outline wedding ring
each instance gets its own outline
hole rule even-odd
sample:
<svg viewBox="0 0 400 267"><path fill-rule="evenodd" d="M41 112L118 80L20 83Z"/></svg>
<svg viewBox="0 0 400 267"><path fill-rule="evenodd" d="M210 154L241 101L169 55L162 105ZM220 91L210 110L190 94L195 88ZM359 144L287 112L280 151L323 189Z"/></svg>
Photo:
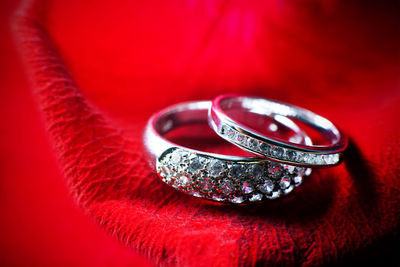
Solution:
<svg viewBox="0 0 400 267"><path fill-rule="evenodd" d="M347 146L347 139L341 131L333 124L328 120L306 109L292 105L262 98L229 94L219 96L213 100L208 119L211 127L218 135L235 145L254 154L277 162L306 167L325 166L330 166L340 164L343 154ZM256 130L246 124L245 120L240 121L228 115L234 111L252 113L261 115L271 117L278 121L283 119L292 118L301 122L316 130L325 138L328 143L323 145L300 144L274 137Z"/></svg>
<svg viewBox="0 0 400 267"><path fill-rule="evenodd" d="M234 156L204 152L182 146L174 143L165 137L166 133L180 126L197 123L207 123L208 112L211 107L211 101L199 101L197 102L188 102L175 105L162 110L151 117L147 123L143 138L145 149L148 155L150 165L154 167L157 173L165 183L184 193L210 200L239 204L243 204L262 201L268 199L274 199L290 192L301 183L304 176L309 175L312 169L273 162L265 158ZM290 128L300 138L302 143L307 143L307 136L293 123L280 123L285 127Z"/></svg>

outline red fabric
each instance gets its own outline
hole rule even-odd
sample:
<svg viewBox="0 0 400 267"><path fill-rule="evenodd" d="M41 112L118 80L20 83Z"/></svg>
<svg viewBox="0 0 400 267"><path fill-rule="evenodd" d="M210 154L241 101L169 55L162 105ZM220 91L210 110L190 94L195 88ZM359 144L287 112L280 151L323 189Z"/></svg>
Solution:
<svg viewBox="0 0 400 267"><path fill-rule="evenodd" d="M154 266L141 256L127 247L122 246L118 241L102 230L76 206L73 202L58 167L43 126L37 106L33 99L31 89L25 77L10 31L10 20L16 10L19 1L0 1L0 266L86 266Z"/></svg>
<svg viewBox="0 0 400 267"><path fill-rule="evenodd" d="M186 266L285 265L314 265L372 260L393 247L398 236L400 213L399 148L400 126L395 116L400 109L399 75L400 65L399 5L395 3L332 1L285 2L281 1L185 1L123 1L116 3L105 1L77 1L28 2L22 7L16 21L16 34L22 54L34 83L33 89L53 146L72 196L85 212L118 239L153 259L157 264ZM210 99L222 92L254 93L304 106L333 120L347 133L351 140L345 163L338 167L316 171L290 197L251 207L215 206L181 194L163 185L147 166L141 143L143 127L149 115L164 106L184 100Z"/></svg>

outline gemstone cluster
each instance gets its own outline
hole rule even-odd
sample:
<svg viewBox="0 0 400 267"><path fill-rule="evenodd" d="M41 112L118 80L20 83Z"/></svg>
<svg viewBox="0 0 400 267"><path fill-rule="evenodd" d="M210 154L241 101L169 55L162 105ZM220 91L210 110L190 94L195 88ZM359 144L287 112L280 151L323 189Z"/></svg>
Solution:
<svg viewBox="0 0 400 267"><path fill-rule="evenodd" d="M240 146L270 158L291 162L302 164L313 165L336 165L339 161L339 153L329 154L318 154L306 152L301 152L286 148L276 145L272 145L262 141L256 139L241 133L234 128L227 125L223 124L220 129L220 134L224 136L224 138Z"/></svg>
<svg viewBox="0 0 400 267"><path fill-rule="evenodd" d="M244 161L226 160L177 148L166 151L157 161L157 171L164 182L183 192L199 197L221 202L229 202L237 204L258 202L267 199L274 199L282 195L287 194L292 191L294 187L300 185L304 176L309 174L309 169L271 162L267 160L263 161L253 161L255 160Z"/></svg>

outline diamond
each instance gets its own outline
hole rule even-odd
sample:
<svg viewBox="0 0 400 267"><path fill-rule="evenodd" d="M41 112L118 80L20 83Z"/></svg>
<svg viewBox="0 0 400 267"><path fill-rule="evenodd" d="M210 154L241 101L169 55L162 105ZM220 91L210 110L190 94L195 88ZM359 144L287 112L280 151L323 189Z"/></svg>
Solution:
<svg viewBox="0 0 400 267"><path fill-rule="evenodd" d="M169 168L164 165L163 165L159 167L159 173L161 177L165 178L169 176L170 172Z"/></svg>
<svg viewBox="0 0 400 267"><path fill-rule="evenodd" d="M211 191L212 187L212 184L208 178L204 178L200 184L200 187L201 191L206 192L207 192Z"/></svg>
<svg viewBox="0 0 400 267"><path fill-rule="evenodd" d="M252 176L257 179L261 178L263 176L264 172L264 167L259 164L254 164L252 170Z"/></svg>
<svg viewBox="0 0 400 267"><path fill-rule="evenodd" d="M213 198L212 199L215 201L220 201L218 202L224 201L224 198L216 195L215 195L211 197Z"/></svg>
<svg viewBox="0 0 400 267"><path fill-rule="evenodd" d="M289 194L292 190L293 192L294 187L295 186L291 185L289 187L283 190L284 195L285 194Z"/></svg>
<svg viewBox="0 0 400 267"><path fill-rule="evenodd" d="M269 167L268 172L273 178L277 179L281 177L282 171L281 165L280 165L276 163L271 163L270 168Z"/></svg>
<svg viewBox="0 0 400 267"><path fill-rule="evenodd" d="M235 197L229 201L233 202L231 203L239 204L244 202L243 197Z"/></svg>
<svg viewBox="0 0 400 267"><path fill-rule="evenodd" d="M303 162L307 164L313 164L314 160L314 155L312 154L307 153L303 153L302 158Z"/></svg>
<svg viewBox="0 0 400 267"><path fill-rule="evenodd" d="M219 160L215 159L211 161L210 160L209 169L209 173L213 176L220 176L224 169L224 167L222 163Z"/></svg>
<svg viewBox="0 0 400 267"><path fill-rule="evenodd" d="M287 169L287 171L291 174L293 174L295 172L296 168L295 166L291 165L284 165L285 169Z"/></svg>
<svg viewBox="0 0 400 267"><path fill-rule="evenodd" d="M304 175L308 176L312 173L312 169L311 168L307 168L304 173Z"/></svg>
<svg viewBox="0 0 400 267"><path fill-rule="evenodd" d="M195 173L199 171L202 167L202 165L198 157L194 157L196 158L192 159L188 167L188 170L192 172L193 173Z"/></svg>
<svg viewBox="0 0 400 267"><path fill-rule="evenodd" d="M256 150L258 150L259 146L259 144L257 140L252 138L248 138L248 145L251 149Z"/></svg>
<svg viewBox="0 0 400 267"><path fill-rule="evenodd" d="M302 182L303 179L301 178L303 177L298 175L294 177L293 180L295 186L299 186Z"/></svg>
<svg viewBox="0 0 400 267"><path fill-rule="evenodd" d="M254 190L250 182L249 181L245 181L244 183L243 181L242 188L243 193L248 194L254 191Z"/></svg>
<svg viewBox="0 0 400 267"><path fill-rule="evenodd" d="M263 196L262 194L258 193L254 194L249 198L249 201L253 202L257 201L261 201Z"/></svg>
<svg viewBox="0 0 400 267"><path fill-rule="evenodd" d="M334 164L338 163L340 158L339 156L341 155L338 154L332 154L331 157L331 163Z"/></svg>
<svg viewBox="0 0 400 267"><path fill-rule="evenodd" d="M286 154L288 159L288 160L293 161L297 161L297 156L298 156L296 151L290 150L288 150Z"/></svg>
<svg viewBox="0 0 400 267"><path fill-rule="evenodd" d="M281 193L279 192L281 191L273 191L271 195L267 195L267 198L271 199L275 199L279 197Z"/></svg>
<svg viewBox="0 0 400 267"><path fill-rule="evenodd" d="M271 146L269 144L265 143L261 143L260 145L260 149L262 153L266 155L270 155L271 153Z"/></svg>
<svg viewBox="0 0 400 267"><path fill-rule="evenodd" d="M245 172L241 165L233 165L231 168L231 174L232 178L237 178L242 177L244 176L244 172Z"/></svg>
<svg viewBox="0 0 400 267"><path fill-rule="evenodd" d="M314 155L313 160L314 164L320 165L324 165L325 164L324 155Z"/></svg>
<svg viewBox="0 0 400 267"><path fill-rule="evenodd" d="M323 161L322 155L313 154L309 154L308 159L306 163L311 164L319 165L324 164L324 159Z"/></svg>
<svg viewBox="0 0 400 267"><path fill-rule="evenodd" d="M336 164L339 160L339 154L328 154L330 155L325 155L325 157L324 158L327 164Z"/></svg>
<svg viewBox="0 0 400 267"><path fill-rule="evenodd" d="M331 159L331 155L327 154L329 155L322 155L322 158L325 164L331 164L330 161L331 161L330 157Z"/></svg>
<svg viewBox="0 0 400 267"><path fill-rule="evenodd" d="M307 163L309 162L310 154L308 153L301 153L298 158L298 160L302 162Z"/></svg>
<svg viewBox="0 0 400 267"><path fill-rule="evenodd" d="M305 172L306 168L302 167L295 167L295 173L298 175L302 176Z"/></svg>
<svg viewBox="0 0 400 267"><path fill-rule="evenodd" d="M270 180L265 180L265 182L264 183L257 186L258 190L261 192L266 194L272 192L274 188L274 185L272 181Z"/></svg>
<svg viewBox="0 0 400 267"><path fill-rule="evenodd" d="M238 133L237 134L235 137L235 142L237 143L245 146L247 142L247 137L245 135Z"/></svg>
<svg viewBox="0 0 400 267"><path fill-rule="evenodd" d="M202 197L198 192L194 191L190 191L189 194L196 197Z"/></svg>
<svg viewBox="0 0 400 267"><path fill-rule="evenodd" d="M168 184L171 182L171 178L172 177L168 176L164 178L161 179Z"/></svg>
<svg viewBox="0 0 400 267"><path fill-rule="evenodd" d="M282 158L284 154L284 152L285 152L283 148L276 146L275 145L272 149L272 156L276 158Z"/></svg>
<svg viewBox="0 0 400 267"><path fill-rule="evenodd" d="M236 131L229 127L230 126L224 125L221 132L222 134L227 136L230 139L234 139L236 132Z"/></svg>
<svg viewBox="0 0 400 267"><path fill-rule="evenodd" d="M290 185L290 178L288 177L282 177L279 183L279 185L281 189L285 189L289 187Z"/></svg>
<svg viewBox="0 0 400 267"><path fill-rule="evenodd" d="M224 180L221 185L220 188L223 194L228 195L232 193L234 189L233 185L232 184L229 180Z"/></svg>
<svg viewBox="0 0 400 267"><path fill-rule="evenodd" d="M186 186L190 184L191 182L191 178L189 176L185 175L182 175L178 177L178 179L179 183L183 186Z"/></svg>
<svg viewBox="0 0 400 267"><path fill-rule="evenodd" d="M174 151L173 155L172 153L171 159L172 163L177 164L179 164L182 160L182 153L179 151Z"/></svg>

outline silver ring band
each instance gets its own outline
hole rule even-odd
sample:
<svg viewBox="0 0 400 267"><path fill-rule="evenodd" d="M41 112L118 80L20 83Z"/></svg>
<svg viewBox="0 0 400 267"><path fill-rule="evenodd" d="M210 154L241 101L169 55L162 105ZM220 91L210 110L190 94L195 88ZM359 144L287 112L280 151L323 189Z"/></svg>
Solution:
<svg viewBox="0 0 400 267"><path fill-rule="evenodd" d="M343 153L347 146L347 139L341 131L328 120L308 110L296 106L262 98L229 94L222 95L214 99L209 114L209 123L211 127L219 136L241 148L259 156L264 157L282 163L308 167L337 165L341 160ZM279 117L293 118L312 127L322 134L329 143L328 145L320 145L300 144L277 138L266 135L255 130L232 118L226 113L231 109L237 109L271 117L279 120Z"/></svg>
<svg viewBox="0 0 400 267"><path fill-rule="evenodd" d="M166 133L182 125L194 123L206 123L208 112L211 106L211 101L201 101L199 102L189 102L175 105L167 108L153 115L148 121L143 138L150 162L164 182L178 190L194 196L221 202L228 202L237 204L257 202L267 199L273 199L290 192L301 183L304 175L310 175L311 169L276 163L270 160L257 157L249 157L231 156L204 152L184 147L173 143L163 137ZM297 127L293 131L298 131ZM296 134L302 135L302 132ZM291 126L283 125L290 128Z"/></svg>

